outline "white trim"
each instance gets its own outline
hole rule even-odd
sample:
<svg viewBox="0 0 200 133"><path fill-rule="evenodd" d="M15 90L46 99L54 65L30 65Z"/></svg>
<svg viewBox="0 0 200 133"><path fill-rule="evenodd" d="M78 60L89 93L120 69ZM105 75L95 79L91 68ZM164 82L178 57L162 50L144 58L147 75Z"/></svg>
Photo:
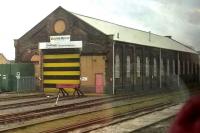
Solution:
<svg viewBox="0 0 200 133"><path fill-rule="evenodd" d="M39 49L53 49L68 48L82 48L82 41L71 41L68 43L60 45L62 44L53 44L49 42L40 42L39 45Z"/></svg>

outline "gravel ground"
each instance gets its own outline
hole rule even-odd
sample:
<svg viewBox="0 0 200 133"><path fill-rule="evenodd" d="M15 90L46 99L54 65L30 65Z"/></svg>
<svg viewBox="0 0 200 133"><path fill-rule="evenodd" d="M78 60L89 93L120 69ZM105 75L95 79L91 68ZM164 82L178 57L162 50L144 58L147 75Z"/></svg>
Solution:
<svg viewBox="0 0 200 133"><path fill-rule="evenodd" d="M172 122L173 122L174 118L175 117L171 118L156 124L146 128L139 131L132 132L135 133L167 133L170 127Z"/></svg>

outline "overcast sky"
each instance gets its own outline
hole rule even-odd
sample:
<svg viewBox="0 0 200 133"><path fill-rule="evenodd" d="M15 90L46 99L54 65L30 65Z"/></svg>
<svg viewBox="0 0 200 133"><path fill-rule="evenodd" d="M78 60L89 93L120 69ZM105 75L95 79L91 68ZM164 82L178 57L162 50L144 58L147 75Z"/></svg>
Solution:
<svg viewBox="0 0 200 133"><path fill-rule="evenodd" d="M200 49L200 0L3 0L0 5L0 14L1 18L0 25L0 52L4 54L8 59L15 59L14 40L19 38L37 24L44 18L59 6L61 6L67 10L73 12L97 18L105 20L130 27L146 31L150 31L153 33L165 36L166 35L171 35L173 39L174 39L185 44L193 46L196 50Z"/></svg>

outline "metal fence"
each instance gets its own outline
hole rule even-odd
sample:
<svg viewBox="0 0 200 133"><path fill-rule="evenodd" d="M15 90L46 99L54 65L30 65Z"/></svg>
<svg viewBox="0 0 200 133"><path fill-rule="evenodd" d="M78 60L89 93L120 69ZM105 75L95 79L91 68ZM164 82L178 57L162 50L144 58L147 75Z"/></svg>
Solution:
<svg viewBox="0 0 200 133"><path fill-rule="evenodd" d="M27 77L20 77L20 79L16 79L16 91L19 92L23 92L34 91L36 88L36 81L35 77L29 76L25 76Z"/></svg>
<svg viewBox="0 0 200 133"><path fill-rule="evenodd" d="M36 89L36 81L35 77L31 76L22 76L19 78L14 77L16 76L8 75L2 75L4 76L0 76L0 92L28 92L35 91Z"/></svg>

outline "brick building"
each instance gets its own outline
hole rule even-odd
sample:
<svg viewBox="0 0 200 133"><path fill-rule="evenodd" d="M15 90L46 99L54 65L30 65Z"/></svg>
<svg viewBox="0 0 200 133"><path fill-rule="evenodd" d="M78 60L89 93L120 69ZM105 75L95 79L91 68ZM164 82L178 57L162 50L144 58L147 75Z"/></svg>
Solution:
<svg viewBox="0 0 200 133"><path fill-rule="evenodd" d="M59 7L24 35L15 41L16 58L16 62L29 62L36 56L40 56L40 67L36 70L40 73L42 80L42 88L47 91L54 90L57 83L63 83L65 82L76 83L80 82L82 90L87 91L101 93L106 92L110 92L112 93L124 91L137 91L175 88L179 87L182 82L189 84L199 82L199 67L198 56L196 51L174 40L170 37L162 36L147 32L122 26L108 22L70 12L67 11L61 7ZM82 50L70 49L38 50L38 46L40 42L49 42L51 36L60 36L63 35L70 35L70 41L82 41ZM74 62L76 60L81 64L75 67L80 67L73 71L68 68L64 68L64 64L66 60ZM72 55L77 57L75 58L65 54L75 53L80 55L80 60L78 55ZM70 72L64 75L68 70ZM72 67L75 63L71 63ZM56 63L61 65L59 67ZM53 67L57 68L56 71ZM67 79L72 78L70 81ZM74 73L71 76L70 73Z"/></svg>

